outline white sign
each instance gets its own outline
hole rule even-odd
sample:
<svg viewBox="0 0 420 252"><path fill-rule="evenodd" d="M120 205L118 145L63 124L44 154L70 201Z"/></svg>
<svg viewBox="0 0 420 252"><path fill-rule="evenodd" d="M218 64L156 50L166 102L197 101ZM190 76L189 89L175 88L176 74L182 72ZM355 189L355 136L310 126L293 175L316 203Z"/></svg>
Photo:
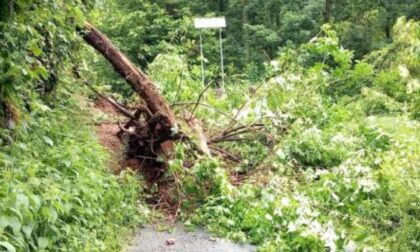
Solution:
<svg viewBox="0 0 420 252"><path fill-rule="evenodd" d="M225 17L219 17L215 18L195 18L194 21L195 28L199 29L212 28L225 28L226 26L226 22Z"/></svg>

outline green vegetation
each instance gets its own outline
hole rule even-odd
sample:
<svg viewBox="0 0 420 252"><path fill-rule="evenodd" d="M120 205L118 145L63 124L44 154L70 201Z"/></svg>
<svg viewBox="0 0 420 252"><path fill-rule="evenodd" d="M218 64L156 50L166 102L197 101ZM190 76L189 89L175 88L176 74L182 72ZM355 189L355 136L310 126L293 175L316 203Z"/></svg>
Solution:
<svg viewBox="0 0 420 252"><path fill-rule="evenodd" d="M224 33L228 71L230 76L240 74L252 79L264 77L264 62L277 57L278 53L290 47L296 48L305 43L320 32L323 24L330 23L337 32L342 45L354 52L356 60L371 52L382 48L392 41L392 27L398 17L405 16L409 19L418 19L420 4L418 0L291 0L214 0L210 1L192 0L159 0L155 1L137 0L122 1L108 0L104 8L106 13L101 27L132 60L143 67L152 62L158 54L173 52L189 55L188 61L198 64L199 52L197 45L198 36L192 25L192 17L197 16L226 16L228 25ZM218 66L218 51L217 36L211 36L215 31L207 31L204 47L207 59L212 63L207 65L210 70L207 78L217 80Z"/></svg>
<svg viewBox="0 0 420 252"><path fill-rule="evenodd" d="M212 151L211 158L196 151L197 139L176 142L175 155L162 179L173 204L179 207L176 215L189 226L203 225L213 234L236 241L255 244L262 251L420 251L420 26L419 15L420 1L340 0L227 0L213 1L179 0L162 1L128 0L15 1L0 1L0 251L120 251L132 228L147 221L148 210L142 201L146 193L152 198L158 183L144 193L141 175L127 169L117 176L108 166L109 156L95 136L91 98L95 96L84 85L88 84L131 106L139 102L130 87L114 72L103 58L85 46L81 38L84 21L88 20L100 29L135 64L146 72L165 97L178 119L183 132L190 134L190 130L182 118L190 118L190 112L202 126ZM206 77L211 88L202 92L198 35L192 25L192 17L225 15L229 23L224 38L227 66L226 90L217 89L220 80L216 31L205 31Z"/></svg>
<svg viewBox="0 0 420 252"><path fill-rule="evenodd" d="M93 132L87 111L80 113L81 109L75 102L82 102L64 94L68 104L58 104L52 109L45 104L33 110L27 124L14 131L12 143L1 148L0 161L2 165L0 181L0 246L8 251L25 251L54 250L58 247L65 251L114 251L121 247L120 241L129 229L145 219L145 213L140 208L138 192L140 186L138 178L129 172L114 176L107 168L108 155L98 143ZM2 139L9 139L7 132L2 131Z"/></svg>
<svg viewBox="0 0 420 252"><path fill-rule="evenodd" d="M82 61L79 54L82 50L80 40L75 28L77 24L83 22L83 15L90 7L77 1L11 1L13 13L0 22L0 98L1 105L0 154L0 251L115 251L122 247L121 239L125 239L131 228L146 220L146 210L141 210L139 193L141 185L136 175L125 171L117 177L107 166L109 158L107 153L99 144L92 127L93 123L82 81L76 78L73 73L74 67ZM9 1L2 1L1 10L9 6ZM6 120L10 116L10 121Z"/></svg>
<svg viewBox="0 0 420 252"><path fill-rule="evenodd" d="M254 137L260 144L228 143L219 145L246 159L242 162L250 175L245 175L245 181L238 188L231 184L229 174L235 171L243 172L243 167L230 165L218 159L201 158L190 170L183 169L182 160L188 159L185 148L180 149L178 159L173 161L171 170L183 191L181 198L185 208L184 217L192 224L204 224L214 233L238 241L259 244L261 251L293 251L354 250L416 251L419 247L420 210L418 191L420 183L419 171L420 137L416 103L420 93L417 70L419 62L418 55L412 55L419 50L419 23L399 19L394 28L395 42L383 50L374 52L361 61L352 64L352 53L340 47L336 34L329 26L323 26L323 33L297 49L285 52L276 60L271 62L271 76L255 93L249 93L247 85L232 85L225 98L216 99L209 92L206 102L219 109L228 111L230 106L238 108L238 104L246 104L237 118L244 125L257 121L267 123L269 132L259 133ZM226 119L219 113L202 108L197 114L208 128L216 128ZM267 134L271 135L274 146L265 144ZM390 50L395 50L400 53L390 55ZM227 171L220 167L230 167Z"/></svg>

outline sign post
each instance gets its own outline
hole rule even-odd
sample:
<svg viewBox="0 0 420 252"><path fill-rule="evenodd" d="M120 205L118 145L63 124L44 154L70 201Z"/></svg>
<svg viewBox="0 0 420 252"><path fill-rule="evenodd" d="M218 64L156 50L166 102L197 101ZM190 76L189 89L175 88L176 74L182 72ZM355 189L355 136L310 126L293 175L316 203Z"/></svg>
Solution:
<svg viewBox="0 0 420 252"><path fill-rule="evenodd" d="M205 76L204 71L205 73L204 66L204 62L203 45L202 32L200 29L200 54L201 64L202 80L203 85L205 86Z"/></svg>
<svg viewBox="0 0 420 252"><path fill-rule="evenodd" d="M205 78L204 61L203 46L202 29L219 29L220 50L220 54L221 62L220 60L221 68L221 78L222 80L221 87L224 91L224 78L225 80L224 71L224 59L223 50L222 33L222 29L226 27L226 22L225 17L218 17L216 18L195 18L194 20L194 24L196 29L200 29L200 49L201 59L202 81L204 86L205 84Z"/></svg>
<svg viewBox="0 0 420 252"><path fill-rule="evenodd" d="M221 86L224 91L224 60L223 49L222 30L220 27L219 32L220 49L221 68L221 76L222 82Z"/></svg>

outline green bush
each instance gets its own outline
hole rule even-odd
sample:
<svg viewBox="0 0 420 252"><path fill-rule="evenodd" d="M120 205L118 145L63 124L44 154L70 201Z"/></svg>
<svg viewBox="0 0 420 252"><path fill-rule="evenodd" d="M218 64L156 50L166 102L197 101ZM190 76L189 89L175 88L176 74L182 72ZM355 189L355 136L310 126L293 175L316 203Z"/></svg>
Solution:
<svg viewBox="0 0 420 252"><path fill-rule="evenodd" d="M2 145L0 149L0 248L10 251L28 251L51 250L74 251L114 251L120 248L119 240L135 225L144 219L145 213L139 212L139 197L140 185L136 176L126 171L116 177L107 167L108 157L106 152L99 144L88 119L88 114L75 104L71 97L66 97L67 104L55 104L54 111L47 106L36 102L31 102L32 112L27 121L12 133L5 130L1 130Z"/></svg>
<svg viewBox="0 0 420 252"><path fill-rule="evenodd" d="M291 133L289 140L283 144L291 158L295 159L303 165L313 167L322 167L326 168L338 165L345 159L354 148L353 146L352 139L340 133L334 135L330 134L326 134L316 127L312 127L304 130L296 130Z"/></svg>
<svg viewBox="0 0 420 252"><path fill-rule="evenodd" d="M243 179L239 186L231 188L224 170L218 166L230 166L220 161L198 161L189 172L177 172L176 178L186 185L192 185L183 202L187 223L206 226L213 233L236 241L257 244L260 251L418 251L420 247L419 238L420 217L419 212L419 186L420 126L418 121L409 119L417 115L418 95L416 70L412 67L418 59L410 53L417 50L415 43L418 39L410 29L417 27L417 23L400 20L398 25L402 30L394 43L390 47L385 61L378 56L386 51L374 52L379 61L373 62L368 58L351 66L351 53L340 48L332 33L327 33L325 38L313 40L299 49L280 56L279 60L273 62L268 82L261 84L260 89L239 105L245 103L237 119L242 123L265 121L269 124L267 128L275 144L266 149L266 153L259 166ZM233 116L239 111L227 101L216 102L208 97L203 98L224 109L233 107ZM204 122L213 122L222 117L211 118L205 113L196 113ZM236 144L232 149L241 151L254 146L254 144ZM405 46L402 51L392 51L400 42ZM238 91L248 95L244 89L236 88L233 97L238 97ZM221 185L229 190L219 190ZM245 153L244 160L249 158Z"/></svg>
<svg viewBox="0 0 420 252"><path fill-rule="evenodd" d="M412 112L411 116L415 119L420 120L420 95L417 95L414 99L411 105L411 112Z"/></svg>
<svg viewBox="0 0 420 252"><path fill-rule="evenodd" d="M354 69L347 71L345 75L344 80L334 83L329 86L326 93L336 98L343 96L354 96L360 94L362 88L368 87L372 85L371 83L373 76L373 66L362 62L355 65Z"/></svg>
<svg viewBox="0 0 420 252"><path fill-rule="evenodd" d="M398 101L403 102L408 100L407 90L406 83L401 77L399 73L395 70L394 71L386 72L382 72L378 74L373 81L373 85L383 92L385 94L391 97L392 97Z"/></svg>
<svg viewBox="0 0 420 252"><path fill-rule="evenodd" d="M366 115L390 114L394 114L397 112L402 112L402 105L390 97L376 90L367 88L363 88L361 91L362 97L359 101Z"/></svg>

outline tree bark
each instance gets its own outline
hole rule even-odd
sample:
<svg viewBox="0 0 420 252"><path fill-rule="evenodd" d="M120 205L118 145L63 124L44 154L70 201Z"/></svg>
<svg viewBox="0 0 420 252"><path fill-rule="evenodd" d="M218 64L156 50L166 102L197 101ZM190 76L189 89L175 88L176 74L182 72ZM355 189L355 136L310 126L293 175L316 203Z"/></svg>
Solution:
<svg viewBox="0 0 420 252"><path fill-rule="evenodd" d="M221 13L225 12L225 0L219 0L219 10Z"/></svg>
<svg viewBox="0 0 420 252"><path fill-rule="evenodd" d="M145 102L147 106L153 114L159 113L163 114L165 118L162 126L168 129L175 127L176 123L175 117L164 98L162 97L157 89L147 76L147 75L133 65L111 42L108 38L89 23L85 23L86 34L83 36L84 40L98 51L112 64L114 68L131 86Z"/></svg>
<svg viewBox="0 0 420 252"><path fill-rule="evenodd" d="M392 37L392 29L391 22L390 18L387 18L385 26L385 34L387 39L391 39Z"/></svg>
<svg viewBox="0 0 420 252"><path fill-rule="evenodd" d="M242 18L241 16L242 22L242 41L245 48L245 53L247 60L250 58L250 48L249 43L248 34L245 28L245 25L248 24L248 17L247 8L248 0L241 0L242 14L241 12Z"/></svg>
<svg viewBox="0 0 420 252"><path fill-rule="evenodd" d="M332 7L333 3L332 0L325 0L325 5L323 15L324 21L323 19L324 23L329 23L331 19L331 15Z"/></svg>

